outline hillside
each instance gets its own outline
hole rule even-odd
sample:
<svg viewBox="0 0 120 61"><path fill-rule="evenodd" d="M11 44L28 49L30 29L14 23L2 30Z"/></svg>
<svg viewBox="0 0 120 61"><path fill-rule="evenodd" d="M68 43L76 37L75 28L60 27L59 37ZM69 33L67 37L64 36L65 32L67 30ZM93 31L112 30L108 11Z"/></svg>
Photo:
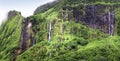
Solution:
<svg viewBox="0 0 120 61"><path fill-rule="evenodd" d="M0 29L0 56L0 61L119 61L120 59L120 37L120 25L119 27L120 21L120 9L119 4L120 6L120 1L118 0L91 0L93 1L87 0L56 0L56 1L48 3L37 8L32 16L25 18L21 15L21 13L14 10L9 12L7 20L1 24Z"/></svg>

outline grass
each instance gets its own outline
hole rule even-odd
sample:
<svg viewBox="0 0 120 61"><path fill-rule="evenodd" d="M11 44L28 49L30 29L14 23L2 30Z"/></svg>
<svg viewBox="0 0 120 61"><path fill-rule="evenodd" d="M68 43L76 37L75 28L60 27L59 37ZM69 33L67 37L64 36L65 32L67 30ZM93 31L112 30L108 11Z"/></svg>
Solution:
<svg viewBox="0 0 120 61"><path fill-rule="evenodd" d="M13 52L15 47L19 47L19 44L21 32L21 25L23 18L21 15L18 15L16 16L12 19L11 20L7 20L5 24L2 24L5 26L0 30L3 32L0 32L0 46L1 44L0 53L0 60L3 61L7 61L11 60L13 54L11 53Z"/></svg>
<svg viewBox="0 0 120 61"><path fill-rule="evenodd" d="M107 34L102 32L98 29L94 29L87 26L83 23L76 23L73 19L73 17L71 22L67 19L64 23L63 18L59 17L60 13L59 12L61 11L62 7L61 7L60 11L56 11L55 8L58 8L56 7L54 8L52 8L45 12L40 13L29 17L30 21L34 24L32 29L36 32L36 39L37 43L33 46L28 49L28 50L24 52L19 55L18 56L16 61L119 61L120 57L119 58L120 52L120 39L118 35L119 35L119 25L118 27L120 20L119 22L120 17L119 12L120 14L119 9L115 9L115 18L117 22L116 24L115 31L116 36L112 36L112 37ZM8 20L0 27L0 47L1 45L0 52L0 61L8 61L12 59L14 54L14 52L13 54L15 48L20 47L20 43L21 29L23 18L23 17L18 15L13 18L14 19ZM48 41L48 34L49 24L51 20L53 22L52 26L51 39L49 43ZM101 4L102 5L109 5L113 6L113 4L107 3L96 2L95 4L97 5ZM105 11L104 13L109 10L104 9L106 10L102 10ZM63 24L65 27L65 29L63 29ZM100 10L97 11L101 11L101 12L98 13L102 13L103 12ZM76 9L78 5L76 5ZM78 7L79 9L81 8L79 7ZM72 34L71 32L72 30ZM82 10L83 12L83 9Z"/></svg>

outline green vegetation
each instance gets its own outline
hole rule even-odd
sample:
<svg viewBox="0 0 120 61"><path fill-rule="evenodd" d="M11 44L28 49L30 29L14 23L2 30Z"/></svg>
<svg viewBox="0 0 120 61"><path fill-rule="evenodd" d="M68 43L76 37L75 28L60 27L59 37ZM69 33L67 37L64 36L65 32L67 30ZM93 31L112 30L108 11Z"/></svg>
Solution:
<svg viewBox="0 0 120 61"><path fill-rule="evenodd" d="M119 61L120 59L120 35L120 13L119 0L91 0L60 0L60 2L54 6L54 4L49 7L50 6L43 5L41 10L36 11L35 14L27 18L29 19L28 21L32 22L32 29L35 34L36 43L25 51L24 52L20 52L20 54L15 54L16 49L20 49L21 51L21 39L22 25L24 20L22 16L18 13L19 14L13 17L13 18L9 20L9 19L0 26L0 61L14 61L14 57L15 59L15 61ZM114 36L110 36L106 33L105 32L101 32L101 30L92 28L93 27L88 26L83 22L77 23L73 17L73 14L69 13L70 12L69 9L63 10L63 7L71 7L76 9L80 12L83 12L79 15L84 16L85 14L84 8L86 3L91 3L87 5L91 5L92 4L106 6L102 9L98 9L97 14L106 14L110 8L108 7L116 7L114 8L115 18L115 28L114 32L115 32ZM63 16L62 12L66 12L66 18L65 20L64 18L65 16ZM49 33L50 23L51 25L51 31L50 35L48 35ZM50 36L50 41L48 41L48 36ZM68 16L70 16L67 14L71 14L71 15L70 19ZM90 19L86 20L89 21L89 20Z"/></svg>
<svg viewBox="0 0 120 61"><path fill-rule="evenodd" d="M20 14L18 14L10 20L8 20L4 23L2 25L0 29L0 47L1 45L0 50L0 61L7 61L11 60L14 54L13 51L14 53L14 49L18 48L20 43L19 40L20 42L21 29L23 18Z"/></svg>

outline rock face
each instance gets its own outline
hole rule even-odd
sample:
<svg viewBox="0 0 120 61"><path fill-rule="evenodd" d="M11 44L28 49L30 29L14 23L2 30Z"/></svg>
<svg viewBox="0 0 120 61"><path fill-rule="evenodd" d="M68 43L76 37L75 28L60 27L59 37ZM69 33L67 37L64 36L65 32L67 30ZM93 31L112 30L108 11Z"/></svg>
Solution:
<svg viewBox="0 0 120 61"><path fill-rule="evenodd" d="M99 29L104 32L109 34L110 35L114 35L114 30L115 20L115 16L113 10L115 9L111 6L97 5L82 5L84 6L76 7L71 7L73 8L69 7L64 7L63 10L64 10L63 15L63 19L66 19L66 14L65 13L67 9L69 12L72 11L73 17L73 19L76 21L74 22L80 23L84 23L88 26L92 28ZM71 18L72 19L70 16L72 15L68 15L69 22Z"/></svg>
<svg viewBox="0 0 120 61"><path fill-rule="evenodd" d="M22 30L21 41L21 45L22 51L28 50L26 49L29 48L29 47L34 45L36 42L35 38L35 34L32 30L32 23L28 21L30 20L26 18L23 23L22 26Z"/></svg>
<svg viewBox="0 0 120 61"><path fill-rule="evenodd" d="M108 35L113 35L114 33L114 32L115 18L113 17L115 17L114 14L112 7L107 7L110 9L106 12L103 10L106 10L106 6L101 6L97 5L99 6L89 5L91 6L86 6L85 9L85 16L81 17L83 18L84 21L85 19L85 23L89 26L93 28L95 28L99 29L104 32L110 34ZM99 12L99 10L103 11L104 12Z"/></svg>
<svg viewBox="0 0 120 61"><path fill-rule="evenodd" d="M18 14L22 15L21 14L21 13L14 10L13 11L9 11L8 16L8 20L10 20Z"/></svg>

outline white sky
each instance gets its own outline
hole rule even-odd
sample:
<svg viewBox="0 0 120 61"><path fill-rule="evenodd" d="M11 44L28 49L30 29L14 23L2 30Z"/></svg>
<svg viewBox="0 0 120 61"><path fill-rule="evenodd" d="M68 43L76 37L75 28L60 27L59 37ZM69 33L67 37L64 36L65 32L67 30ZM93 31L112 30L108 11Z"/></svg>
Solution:
<svg viewBox="0 0 120 61"><path fill-rule="evenodd" d="M2 21L6 19L7 15L7 13L11 10L16 10L21 12L24 17L26 17L32 15L35 9L39 6L48 2L55 1L53 0L0 0L0 23L1 25Z"/></svg>

